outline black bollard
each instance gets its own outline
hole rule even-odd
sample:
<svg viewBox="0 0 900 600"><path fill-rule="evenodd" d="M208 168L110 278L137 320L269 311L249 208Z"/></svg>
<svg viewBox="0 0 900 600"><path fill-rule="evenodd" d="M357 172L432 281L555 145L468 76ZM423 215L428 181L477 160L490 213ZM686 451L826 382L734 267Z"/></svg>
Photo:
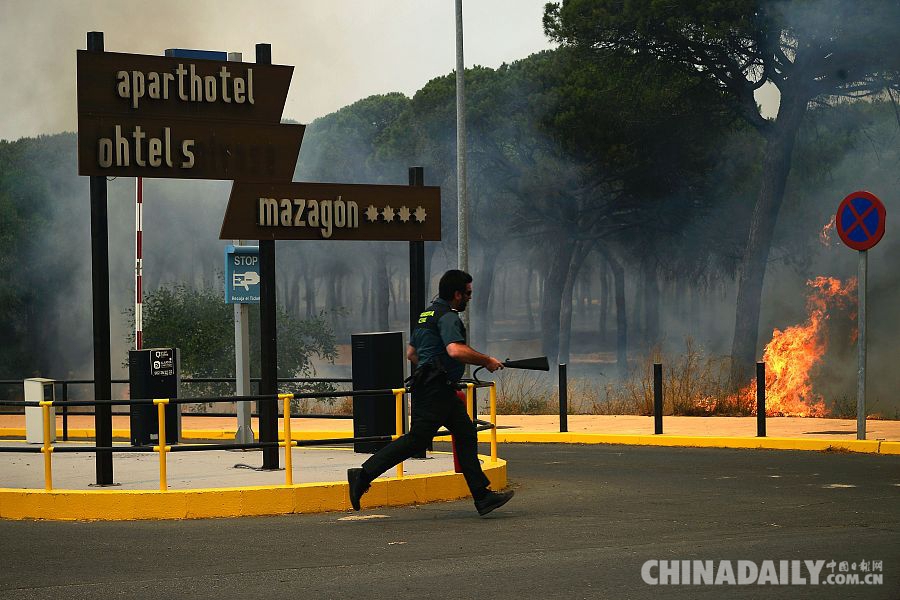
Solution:
<svg viewBox="0 0 900 600"><path fill-rule="evenodd" d="M756 362L756 369L757 391L757 437L766 437L766 389L765 362Z"/></svg>
<svg viewBox="0 0 900 600"><path fill-rule="evenodd" d="M567 419L567 364L559 364L559 428L560 432L568 432Z"/></svg>
<svg viewBox="0 0 900 600"><path fill-rule="evenodd" d="M654 363L653 367L654 389L654 414L655 434L663 434L663 399L662 376L662 365L658 363Z"/></svg>

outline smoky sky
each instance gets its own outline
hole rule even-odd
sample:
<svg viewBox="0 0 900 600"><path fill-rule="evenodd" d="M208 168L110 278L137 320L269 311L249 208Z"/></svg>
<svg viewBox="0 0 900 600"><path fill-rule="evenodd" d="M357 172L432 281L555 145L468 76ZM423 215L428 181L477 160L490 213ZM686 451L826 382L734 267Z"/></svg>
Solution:
<svg viewBox="0 0 900 600"><path fill-rule="evenodd" d="M150 3L136 0L11 0L0 3L0 52L4 58L0 66L0 140L75 130L75 50L85 48L87 31L103 31L106 51L142 54L162 54L166 48L188 48L240 52L244 61L255 61L255 43L271 43L273 62L296 67L284 117L306 123L369 95L398 91L410 95L431 79L455 67L455 22L453 2L424 2L413 0L324 0L239 2L235 0L158 0ZM545 0L493 0L467 3L464 7L466 65L498 66L552 46L543 34L541 17Z"/></svg>
<svg viewBox="0 0 900 600"><path fill-rule="evenodd" d="M0 5L2 64L0 139L75 129L75 49L84 47L85 31L104 30L107 50L155 54L170 46L240 51L251 61L255 41L271 42L274 62L296 66L285 115L304 123L374 93L398 91L411 95L431 78L449 73L454 67L452 3L410 2L189 2L6 2ZM760 327L760 346L770 339L772 329L802 323L806 317L806 279L821 275L846 279L856 275L857 254L836 241L828 248L818 243L818 234L847 192L863 188L878 194L888 207L888 232L869 257L870 383L874 398L897 411L900 373L892 364L894 341L900 333L900 272L893 265L900 243L890 222L897 210L900 136L895 118L889 113L860 136L865 142L840 150L845 155L810 189L788 188L765 281ZM147 181L145 189L145 283L149 290L162 283L217 284L216 272L222 269L222 246L217 237L229 185L223 182ZM519 58L548 45L540 30L541 2L470 2L467 6L466 63L494 65ZM61 293L57 318L69 328L60 338L81 340L82 353L68 359L72 374L89 377L90 293L89 230L86 179L76 177L74 164L61 166L70 172L77 206L52 235L68 230L80 250L67 257L78 272L75 288ZM677 352L689 335L713 355L729 352L734 324L735 283L726 276L716 285L702 291L702 309L698 321L685 320L671 287L662 286L661 328L668 351ZM110 182L111 307L114 367L125 354L128 323L122 313L133 305L133 179L121 178ZM318 308L326 308L322 273L332 268L347 268L342 306L355 307L367 276L369 248L351 243L278 243L279 281L308 269L316 269ZM855 349L846 334L850 315L835 314L826 363L818 380L826 384L821 393L854 394ZM524 350L502 325L502 307L496 307L489 352L506 358ZM498 268L512 274L510 289L524 288L524 262L509 251L499 257ZM455 266L455 240L447 238L437 249L431 275ZM390 274L395 284L408 270L403 246L390 247ZM597 325L597 313L576 311L572 325L592 337ZM474 243L471 260L476 278L481 255L495 250L488 240ZM627 303L633 304L637 271L628 272ZM392 305L392 325L403 324L405 307ZM69 304L78 306L78 319L62 319ZM401 183L408 165L399 163L392 167ZM365 315L351 313L354 327L365 327ZM572 349L575 355L590 351L590 342ZM783 261L787 252L802 254L801 260ZM317 143L310 133L303 146ZM521 304L508 308L522 315ZM587 266L598 266L594 255ZM300 173L313 180L316 173ZM614 329L614 313L607 326Z"/></svg>

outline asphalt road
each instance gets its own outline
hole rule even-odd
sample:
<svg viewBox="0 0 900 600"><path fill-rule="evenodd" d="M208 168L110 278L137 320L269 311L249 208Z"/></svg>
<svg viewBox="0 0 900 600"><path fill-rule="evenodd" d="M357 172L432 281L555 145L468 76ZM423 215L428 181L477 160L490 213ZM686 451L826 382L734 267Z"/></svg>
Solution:
<svg viewBox="0 0 900 600"><path fill-rule="evenodd" d="M480 519L469 501L423 506L301 516L166 522L69 523L0 521L0 598L173 598L224 599L391 598L811 598L900 598L900 457L834 453L608 446L530 445L502 445L500 454L510 461L509 476L517 497L493 514ZM821 560L852 563L882 561L882 585L766 585L647 585L640 574L646 560L690 560L721 562L799 560Z"/></svg>

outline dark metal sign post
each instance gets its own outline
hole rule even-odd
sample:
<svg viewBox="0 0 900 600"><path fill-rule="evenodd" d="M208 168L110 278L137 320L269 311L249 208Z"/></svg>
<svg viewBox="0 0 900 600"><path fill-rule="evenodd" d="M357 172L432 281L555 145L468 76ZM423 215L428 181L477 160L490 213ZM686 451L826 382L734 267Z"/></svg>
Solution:
<svg viewBox="0 0 900 600"><path fill-rule="evenodd" d="M90 176L90 185L92 260L93 331L94 391L96 400L111 400L111 346L109 308L109 269L107 183L105 176ZM110 404L97 404L95 412L95 443L97 447L112 447L112 414ZM101 486L113 485L112 451L97 451L96 456L96 485ZM104 49L103 32L87 32L87 52L103 53Z"/></svg>
<svg viewBox="0 0 900 600"><path fill-rule="evenodd" d="M277 332L276 309L276 284L275 280L276 260L275 239L259 239L260 255L260 337L261 359L261 379L259 391L261 395L277 394ZM259 424L259 438L261 442L277 442L277 401L274 399L258 400ZM277 447L263 449L263 469L274 470L279 468L279 451ZM256 62L260 64L271 64L271 46L267 44L256 44ZM246 236L230 236L235 239L242 238ZM296 153L293 158L296 164Z"/></svg>
<svg viewBox="0 0 900 600"><path fill-rule="evenodd" d="M410 273L410 325L411 329L417 322L419 314L426 306L427 283L426 281L425 264L424 240L409 241ZM424 167L409 167L409 186L424 187Z"/></svg>

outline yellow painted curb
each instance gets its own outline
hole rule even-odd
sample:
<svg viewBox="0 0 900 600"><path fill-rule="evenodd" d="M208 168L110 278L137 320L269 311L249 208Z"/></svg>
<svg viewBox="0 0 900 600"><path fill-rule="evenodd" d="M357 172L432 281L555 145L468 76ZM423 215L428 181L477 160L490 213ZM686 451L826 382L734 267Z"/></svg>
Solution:
<svg viewBox="0 0 900 600"><path fill-rule="evenodd" d="M507 431L498 430L498 443L559 443L582 444L613 444L688 447L706 447L748 449L764 449L822 451L846 451L864 453L900 454L900 442L886 442L878 440L849 440L812 438L808 439L768 437L763 438L748 437L690 436L620 434L610 434ZM479 435L479 442L489 442L489 435L482 431Z"/></svg>
<svg viewBox="0 0 900 600"><path fill-rule="evenodd" d="M153 490L46 490L0 488L0 519L74 520L122 520L177 519L274 515L342 511L351 509L345 481L283 485L159 491ZM363 508L404 505L453 500L468 497L469 491L463 475L448 471L439 473L377 479L362 500ZM503 489L507 484L507 462L501 459L493 463L489 457L479 455L485 472L494 489Z"/></svg>
<svg viewBox="0 0 900 600"><path fill-rule="evenodd" d="M900 442L881 441L880 444L879 452L883 454L900 455Z"/></svg>

